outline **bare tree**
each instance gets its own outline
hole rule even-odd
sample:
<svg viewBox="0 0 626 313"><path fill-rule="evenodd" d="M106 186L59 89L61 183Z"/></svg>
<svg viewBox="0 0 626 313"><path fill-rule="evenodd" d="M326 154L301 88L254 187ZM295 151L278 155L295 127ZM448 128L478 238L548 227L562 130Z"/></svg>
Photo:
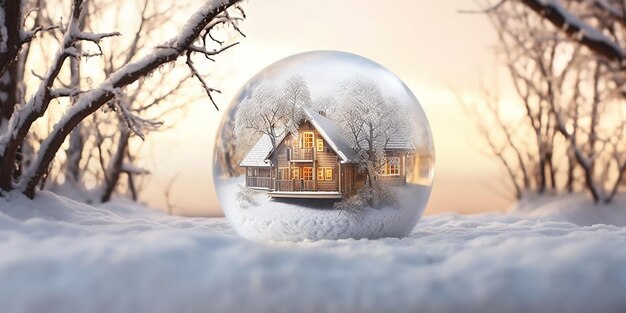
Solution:
<svg viewBox="0 0 626 313"><path fill-rule="evenodd" d="M488 125L495 125L500 134L502 145L514 153L506 157L499 143L493 141L493 132L483 131L492 151L505 164L516 189L516 194L519 198L524 191L545 192L573 192L578 184L589 192L595 202L611 202L621 184L626 158L623 149L623 120L615 117L622 115L623 98L622 85L625 80L624 70L612 63L614 56L607 55L607 47L620 49L616 43L621 40L621 31L606 35L603 30L594 29L586 22L567 11L558 0L550 1L503 1L487 10L491 20L499 35L501 54L510 74L524 114L518 123L506 123L499 114L498 104L488 104L488 115L494 117ZM573 10L581 10L586 19L598 24L600 28L612 26L623 27L606 17L608 1L590 6L586 3L574 1L569 4ZM556 159L568 160L568 166L560 168L556 166ZM530 132L535 140L530 141L526 139ZM542 6L543 10L536 10L537 3ZM533 11L539 11L542 15L536 15Z"/></svg>
<svg viewBox="0 0 626 313"><path fill-rule="evenodd" d="M18 189L30 197L34 196L36 188L46 175L53 159L68 135L80 122L106 104L113 108L127 121L136 125L145 125L150 123L130 111L125 101L117 101L129 85L148 75L161 66L174 61L182 56L186 57L186 64L194 75L200 82L209 96L217 90L210 87L200 75L192 61L192 55L199 54L210 58L235 45L225 45L212 37L212 33L219 25L228 25L239 32L238 23L244 16L237 0L209 2L201 6L183 27L176 36L158 46L154 50L114 71L96 88L84 90L59 86L55 83L68 59L86 57L87 54L76 49L76 44L80 42L90 42L97 45L106 38L121 35L116 32L100 33L81 31L79 26L82 14L86 14L83 0L73 0L71 14L68 24L62 26L63 36L62 43L37 89L26 103L12 114L6 129L0 136L0 187L4 190ZM33 123L47 112L50 102L56 98L78 96L74 104L57 122L43 140L31 165L15 180L14 176L17 151L31 130ZM212 43L218 43L220 47L212 48Z"/></svg>

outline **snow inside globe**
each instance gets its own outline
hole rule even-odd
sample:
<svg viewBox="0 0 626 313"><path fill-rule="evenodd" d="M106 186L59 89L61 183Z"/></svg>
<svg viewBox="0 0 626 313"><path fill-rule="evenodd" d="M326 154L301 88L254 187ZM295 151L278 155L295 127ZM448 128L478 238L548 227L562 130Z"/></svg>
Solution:
<svg viewBox="0 0 626 313"><path fill-rule="evenodd" d="M420 218L429 198L434 168L434 151L430 127L420 104L405 84L395 75L377 63L354 54L332 51L316 51L294 55L272 64L250 79L241 89L224 116L215 146L214 181L218 196L226 217L241 236L258 241L291 241L356 238L404 237L410 233Z"/></svg>

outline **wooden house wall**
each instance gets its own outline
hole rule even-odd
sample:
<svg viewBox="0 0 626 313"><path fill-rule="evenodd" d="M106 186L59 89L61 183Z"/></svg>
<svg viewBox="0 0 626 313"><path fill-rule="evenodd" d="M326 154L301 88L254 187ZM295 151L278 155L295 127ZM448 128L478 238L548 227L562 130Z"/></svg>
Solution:
<svg viewBox="0 0 626 313"><path fill-rule="evenodd" d="M331 181L325 180L317 180L317 189L321 191L334 191L338 190L338 177L339 173L338 160L338 156L331 149L331 152L316 152L316 168L325 167L329 167L333 169L333 178ZM315 170L315 174L318 172Z"/></svg>

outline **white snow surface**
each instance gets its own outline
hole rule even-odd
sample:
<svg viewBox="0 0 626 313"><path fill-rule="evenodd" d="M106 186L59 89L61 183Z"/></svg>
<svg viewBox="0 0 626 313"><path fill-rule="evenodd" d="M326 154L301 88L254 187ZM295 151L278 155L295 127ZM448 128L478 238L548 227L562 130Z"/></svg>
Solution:
<svg viewBox="0 0 626 313"><path fill-rule="evenodd" d="M553 195L547 194L543 195L531 194L526 194L523 200L513 206L508 213L522 217L530 217L545 220L570 222L580 226L589 226L597 224L616 225L614 226L626 227L626 194L617 194L611 203L605 204L594 204L589 195L585 193L575 193L563 195Z"/></svg>
<svg viewBox="0 0 626 313"><path fill-rule="evenodd" d="M393 187L398 203L397 207L383 207L379 209L365 208L353 212L333 209L333 202L328 200L294 199L286 200L282 199L274 200L270 199L265 191L259 191L255 197L256 204L246 208L242 208L236 194L244 184L243 177L216 180L216 187L224 213L238 233L248 239L259 241L293 241L329 239L331 240L352 238L359 239L364 238L373 239L387 237L403 237L409 234L423 213L430 193L430 188L422 185L412 184Z"/></svg>
<svg viewBox="0 0 626 313"><path fill-rule="evenodd" d="M238 237L224 219L171 217L135 204L116 203L94 208L47 192L40 192L33 202L18 194L10 194L0 200L0 299L2 313L33 312L151 312L273 312L525 312L623 312L626 308L626 229L614 226L598 225L581 227L571 223L525 219L503 214L471 215L445 214L423 218L412 233L405 239L310 241L293 243L253 242Z"/></svg>

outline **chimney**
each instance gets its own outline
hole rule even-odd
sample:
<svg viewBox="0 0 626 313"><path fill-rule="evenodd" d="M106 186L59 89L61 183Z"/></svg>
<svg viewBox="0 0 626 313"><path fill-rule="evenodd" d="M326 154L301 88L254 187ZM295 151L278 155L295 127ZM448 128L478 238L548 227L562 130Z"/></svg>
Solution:
<svg viewBox="0 0 626 313"><path fill-rule="evenodd" d="M322 110L318 111L318 115L319 114L322 116L326 117L326 112Z"/></svg>

